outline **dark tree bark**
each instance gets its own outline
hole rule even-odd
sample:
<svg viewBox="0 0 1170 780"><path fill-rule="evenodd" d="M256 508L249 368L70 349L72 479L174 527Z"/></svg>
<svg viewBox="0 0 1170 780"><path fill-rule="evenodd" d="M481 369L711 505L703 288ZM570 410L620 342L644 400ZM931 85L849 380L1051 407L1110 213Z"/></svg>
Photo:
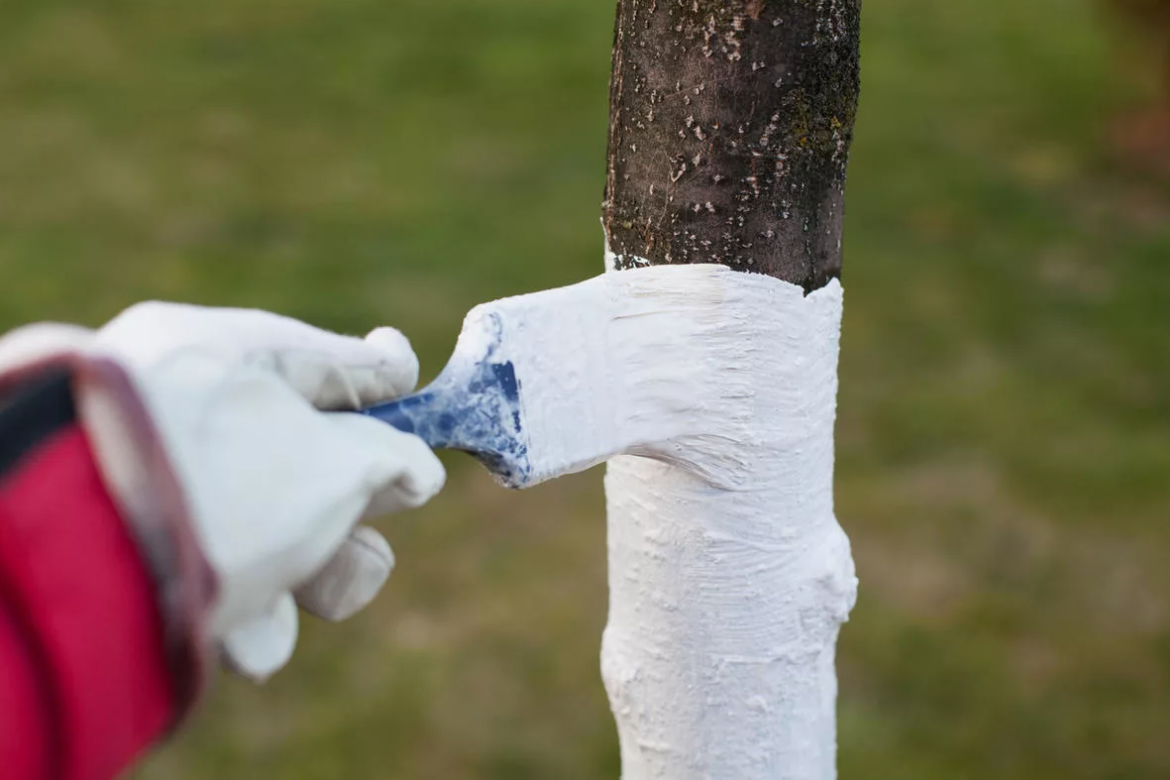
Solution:
<svg viewBox="0 0 1170 780"><path fill-rule="evenodd" d="M860 0L619 0L610 91L610 132L603 220L618 269L647 264L719 263L739 270L769 274L813 291L840 274L845 178L859 92Z"/></svg>

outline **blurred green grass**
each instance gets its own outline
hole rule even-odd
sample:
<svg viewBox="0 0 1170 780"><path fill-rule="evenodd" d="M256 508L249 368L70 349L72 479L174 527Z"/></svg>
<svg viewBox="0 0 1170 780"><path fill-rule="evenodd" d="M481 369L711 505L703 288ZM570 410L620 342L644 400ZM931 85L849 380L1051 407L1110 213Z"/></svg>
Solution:
<svg viewBox="0 0 1170 780"><path fill-rule="evenodd" d="M863 101L850 179L837 512L853 539L863 584L860 604L841 641L841 768L843 778L1157 778L1170 776L1170 420L1170 191L1139 173L1119 170L1103 149L1105 121L1147 88L1113 68L1107 41L1089 0L885 0L865 5ZM612 3L559 0L413 0L235 0L229 4L165 4L143 0L6 0L0 13L0 327L48 317L95 324L147 296L269 308L349 333L394 323L414 339L428 375L442 366L466 308L485 299L579 280L602 270L598 216L603 174ZM518 495L497 490L477 469L454 457L450 489L426 509L384 524L401 560L392 586L371 612L339 628L310 624L294 665L262 690L225 678L194 728L140 771L143 780L386 778L617 778L620 763L596 660L606 604L603 503L596 471Z"/></svg>

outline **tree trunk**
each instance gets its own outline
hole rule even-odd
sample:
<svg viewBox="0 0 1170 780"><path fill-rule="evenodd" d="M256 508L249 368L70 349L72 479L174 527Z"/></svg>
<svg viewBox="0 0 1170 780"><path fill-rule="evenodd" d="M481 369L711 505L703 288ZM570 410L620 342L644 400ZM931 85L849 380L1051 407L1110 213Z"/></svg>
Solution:
<svg viewBox="0 0 1170 780"><path fill-rule="evenodd" d="M845 175L859 92L860 0L619 0L610 91L610 129L604 223L618 269L640 264L717 263L741 270L768 274L813 291L839 275Z"/></svg>
<svg viewBox="0 0 1170 780"><path fill-rule="evenodd" d="M740 456L747 476L741 487L712 486L673 464L625 455L610 461L607 474L610 613L602 650L602 671L618 725L624 780L827 780L836 776L836 638L855 598L856 585L849 545L832 511L832 480L844 185L859 88L860 0L619 0L613 57L607 182L603 213L610 272L650 265L713 263L778 278L753 277L764 308L722 307L710 315L744 323L737 377L711 377L709 382L743 381L754 408ZM697 391L703 404L719 393Z"/></svg>

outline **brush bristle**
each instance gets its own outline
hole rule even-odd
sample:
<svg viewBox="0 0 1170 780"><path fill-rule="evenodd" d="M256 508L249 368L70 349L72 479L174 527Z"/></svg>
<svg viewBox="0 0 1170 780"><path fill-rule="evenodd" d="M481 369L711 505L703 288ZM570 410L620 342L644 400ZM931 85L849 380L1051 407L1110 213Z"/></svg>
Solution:
<svg viewBox="0 0 1170 780"><path fill-rule="evenodd" d="M525 444L526 476L515 486L524 487L587 468L624 452L676 463L713 485L730 488L742 485L750 470L749 455L756 417L760 375L769 372L785 340L799 339L805 329L824 327L839 308L839 285L833 284L835 294L805 296L799 287L761 276L740 273L715 265L651 267L607 274L576 285L493 302L474 309L468 323L489 316L500 325L497 357L514 365L519 391L520 426ZM790 403L800 403L799 388L807 383L793 379L769 390ZM785 332L776 332L777 313L799 311Z"/></svg>

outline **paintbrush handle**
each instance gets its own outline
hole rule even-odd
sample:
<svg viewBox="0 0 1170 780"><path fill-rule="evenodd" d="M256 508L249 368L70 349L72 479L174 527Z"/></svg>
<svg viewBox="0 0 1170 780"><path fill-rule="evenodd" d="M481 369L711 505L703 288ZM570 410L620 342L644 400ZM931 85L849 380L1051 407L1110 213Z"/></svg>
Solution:
<svg viewBox="0 0 1170 780"><path fill-rule="evenodd" d="M529 473L526 444L522 436L517 383L511 363L478 365L471 378L460 381L438 381L416 394L364 409L360 413L385 422L399 430L416 435L434 449L452 449L466 452L480 460L499 481L511 487L522 487Z"/></svg>
<svg viewBox="0 0 1170 780"><path fill-rule="evenodd" d="M435 395L426 391L364 409L359 413L382 421L403 432L417 435L434 449L451 447L449 425L446 430L439 424L441 415L435 407Z"/></svg>

